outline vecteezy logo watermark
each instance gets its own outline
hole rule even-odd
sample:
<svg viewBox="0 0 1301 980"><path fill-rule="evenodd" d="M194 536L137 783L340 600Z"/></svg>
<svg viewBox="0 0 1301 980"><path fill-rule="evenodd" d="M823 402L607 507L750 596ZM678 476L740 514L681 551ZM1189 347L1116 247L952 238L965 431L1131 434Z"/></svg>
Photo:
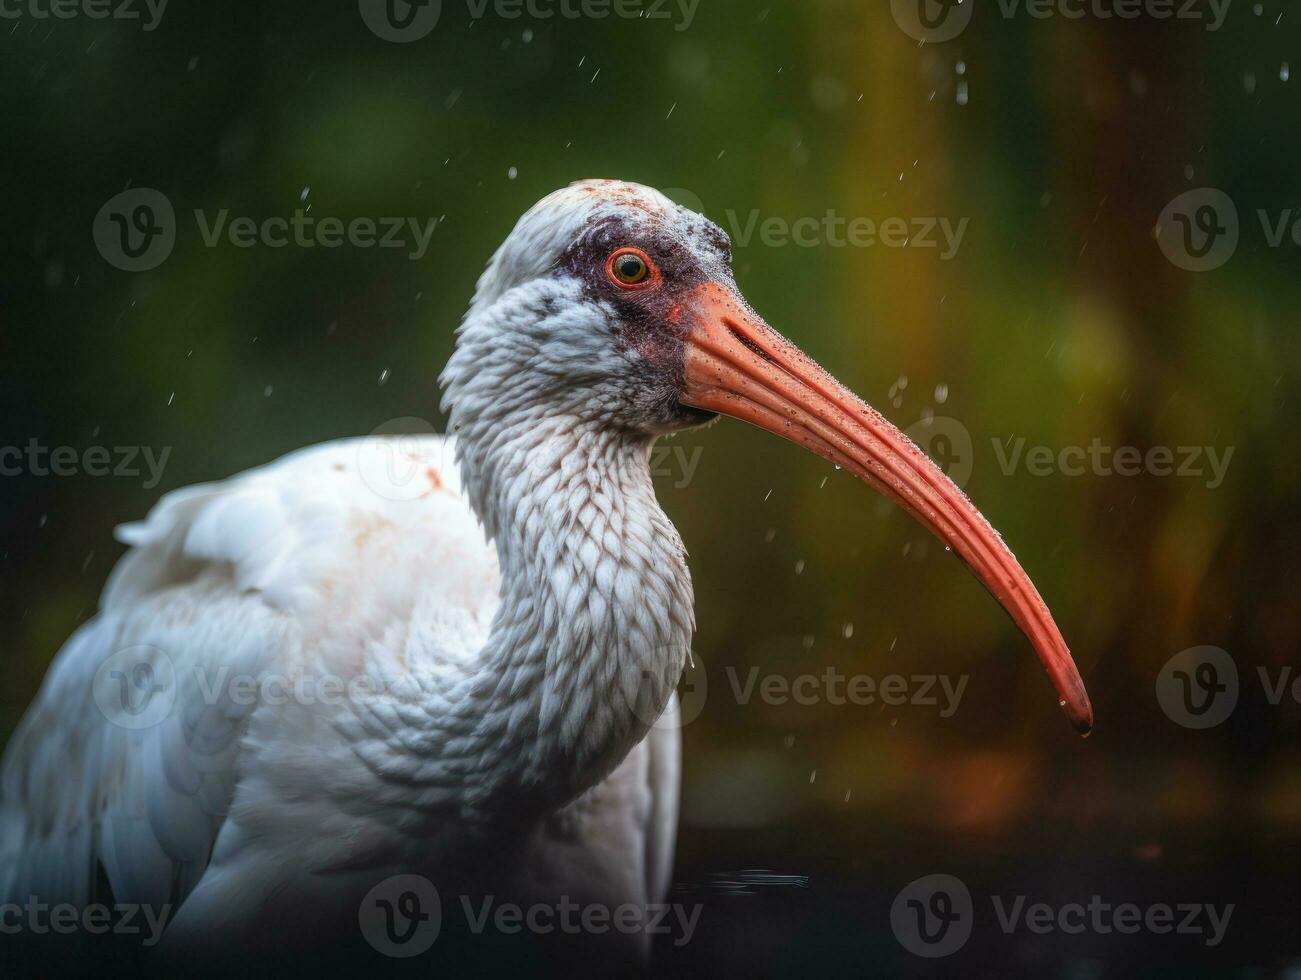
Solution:
<svg viewBox="0 0 1301 980"><path fill-rule="evenodd" d="M1002 474L1010 477L1021 469L1035 477L1064 476L1131 477L1146 476L1200 479L1208 490L1215 490L1223 484L1236 447L1194 446L1154 446L1144 449L1134 446L1110 446L1097 435L1086 445L1050 446L1030 443L1023 437L1006 440L990 438L990 449ZM961 422L949 416L927 416L904 430L959 487L965 487L974 469L974 449L971 434Z"/></svg>
<svg viewBox="0 0 1301 980"><path fill-rule="evenodd" d="M965 426L952 417L931 415L923 418L906 429L905 434L917 444L944 472L958 487L965 487L971 476L974 465L974 449L971 435Z"/></svg>
<svg viewBox="0 0 1301 980"><path fill-rule="evenodd" d="M434 30L440 20L442 9L442 0L359 0L359 12L367 27L380 39L396 43L408 43L420 40Z"/></svg>
<svg viewBox="0 0 1301 980"><path fill-rule="evenodd" d="M1202 188L1181 194L1168 204L1159 217L1154 233L1159 247L1170 262L1179 268L1194 272L1212 271L1223 266L1234 256L1240 241L1240 224L1237 205L1226 193L1215 188ZM1258 208L1255 213L1266 246L1274 250L1285 245L1301 246L1301 211L1288 208L1277 211Z"/></svg>
<svg viewBox="0 0 1301 980"><path fill-rule="evenodd" d="M602 20L610 18L651 21L677 19L673 29L679 32L687 30L693 22L700 0L465 0L468 15L475 20L483 19L490 13L501 20L511 21L525 18L538 21L548 21L556 18ZM408 43L422 39L434 30L441 17L443 0L359 0L361 17L369 29L381 39L398 43Z"/></svg>
<svg viewBox="0 0 1301 980"><path fill-rule="evenodd" d="M176 219L170 200L158 190L150 188L134 188L119 193L105 203L96 216L92 228L94 242L102 257L115 267L128 272L148 271L158 266L170 256L176 240Z"/></svg>
<svg viewBox="0 0 1301 980"><path fill-rule="evenodd" d="M1156 697L1164 713L1174 722L1184 727L1199 730L1215 727L1229 718L1239 702L1240 686L1238 667L1230 653L1216 646L1198 646L1181 651L1169 660L1159 673L1156 684ZM1278 708L1286 700L1301 706L1301 675L1295 676L1292 665L1283 665L1272 672L1268 666L1256 666L1255 674L1267 703Z"/></svg>
<svg viewBox="0 0 1301 980"><path fill-rule="evenodd" d="M1194 272L1212 271L1226 264L1235 253L1239 242L1239 220L1237 208L1232 199L1221 190L1207 187L1185 192L1171 201L1161 213L1155 231L1158 246L1169 261L1181 269Z"/></svg>
<svg viewBox="0 0 1301 980"><path fill-rule="evenodd" d="M224 242L236 248L336 248L346 245L355 248L405 249L407 259L418 260L425 256L438 220L396 216L376 218L360 217L349 219L313 216L305 208L297 208L289 215L256 219L246 216L232 217L228 208L212 212L196 209L192 212L203 244L212 249ZM155 268L170 256L177 237L177 223L173 207L165 195L155 189L139 188L118 194L102 207L93 224L93 240L104 259L123 271L140 272Z"/></svg>
<svg viewBox="0 0 1301 980"><path fill-rule="evenodd" d="M736 669L730 666L725 669L733 695L738 705L747 705L757 696L761 703L769 705L793 704L807 706L822 704L866 706L878 704L895 707L909 705L937 709L941 718L950 718L957 711L969 680L969 674L954 678L948 675L914 674L910 675L888 674L878 678L863 674L847 675L832 665L819 674L803 674L792 678L774 674L762 675L759 667L751 667L743 680Z"/></svg>
<svg viewBox="0 0 1301 980"><path fill-rule="evenodd" d="M385 421L359 442L357 453L357 467L363 483L372 491L384 499L399 502L419 500L444 489L446 485L445 472L456 463L448 453L441 451L447 444L436 439L438 435L432 423L417 417L402 417Z"/></svg>
<svg viewBox="0 0 1301 980"><path fill-rule="evenodd" d="M656 657L664 666L657 670L643 669L628 671L620 688L625 702L637 719L649 727L661 730L679 729L689 724L701 715L708 697L708 675L697 654L685 647L671 647L660 650ZM671 698L675 689L678 695L676 708Z"/></svg>
<svg viewBox="0 0 1301 980"><path fill-rule="evenodd" d="M127 729L137 730L153 727L169 716L175 703L177 689L176 674L171 658L161 650L147 645L136 645L117 651L103 662L95 673L92 684L93 699L104 717L112 723Z"/></svg>
<svg viewBox="0 0 1301 980"><path fill-rule="evenodd" d="M442 922L440 898L434 884L420 875L404 874L387 878L369 891L361 903L358 915L362 935L371 946L384 955L396 958L408 958L420 955L430 949L438 937Z"/></svg>
<svg viewBox="0 0 1301 980"><path fill-rule="evenodd" d="M40 21L55 19L63 20L83 17L93 20L109 19L137 21L143 19L143 31L150 32L157 28L166 9L168 0L0 0L0 19L11 20L27 17Z"/></svg>
<svg viewBox="0 0 1301 980"><path fill-rule="evenodd" d="M891 0L891 11L896 23L908 36L921 43L942 43L955 38L965 30L970 22L975 0Z"/></svg>
<svg viewBox="0 0 1301 980"><path fill-rule="evenodd" d="M153 447L129 446L91 446L82 451L70 446L48 447L31 438L25 446L0 446L0 476L11 477L26 474L38 477L69 477L81 474L93 477L137 478L143 475L137 460L143 460L148 470L148 478L141 483L143 489L153 489L160 481L172 447L166 446L156 453Z"/></svg>
<svg viewBox="0 0 1301 980"><path fill-rule="evenodd" d="M970 892L961 880L949 874L930 874L912 881L899 892L892 904L890 915L891 928L898 942L911 953L926 958L938 958L950 955L963 947L970 937L974 918L973 902Z"/></svg>
<svg viewBox="0 0 1301 980"><path fill-rule="evenodd" d="M1081 902L1052 903L1032 901L1024 893L1009 897L995 894L988 897L995 924L1005 936L1022 930L1037 935L1094 933L1100 935L1168 934L1196 937L1208 948L1222 943L1235 908L1232 903L1219 906L1209 903L1154 903L1146 906L1130 902L1113 903L1096 894ZM906 885L895 898L890 911L891 928L899 944L915 955L930 958L947 956L959 951L972 935L976 906L965 883L950 874L929 874Z"/></svg>
<svg viewBox="0 0 1301 980"><path fill-rule="evenodd" d="M112 905L93 903L84 906L67 903L50 904L32 896L21 904L14 902L0 904L0 935L28 934L37 936L54 935L64 936L82 933L89 935L143 936L142 947L153 947L159 942L172 912L171 904L155 907L147 904L119 903Z"/></svg>
<svg viewBox="0 0 1301 980"><path fill-rule="evenodd" d="M1163 667L1156 682L1156 697L1164 713L1177 724L1190 729L1208 729L1221 724L1233 713L1239 698L1239 679L1236 663L1225 650L1213 646L1200 646L1187 649L1172 657Z"/></svg>

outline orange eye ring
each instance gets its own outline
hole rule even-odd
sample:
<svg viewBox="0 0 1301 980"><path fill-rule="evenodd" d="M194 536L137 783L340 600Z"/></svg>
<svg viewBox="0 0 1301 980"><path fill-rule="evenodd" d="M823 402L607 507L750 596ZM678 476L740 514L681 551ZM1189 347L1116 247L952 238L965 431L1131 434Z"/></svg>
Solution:
<svg viewBox="0 0 1301 980"><path fill-rule="evenodd" d="M659 269L644 251L635 247L623 247L612 253L606 264L606 273L611 282L623 289L644 289L657 284L661 277Z"/></svg>

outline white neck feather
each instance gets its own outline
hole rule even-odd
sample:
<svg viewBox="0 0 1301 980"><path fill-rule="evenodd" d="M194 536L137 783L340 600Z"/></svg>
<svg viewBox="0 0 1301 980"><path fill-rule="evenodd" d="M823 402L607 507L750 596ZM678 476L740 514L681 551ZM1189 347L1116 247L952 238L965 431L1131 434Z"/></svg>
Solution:
<svg viewBox="0 0 1301 980"><path fill-rule="evenodd" d="M661 712L680 675L694 630L692 589L682 541L655 498L648 457L655 436L591 419L600 396L561 384L545 344L561 330L582 338L601 334L606 325L592 320L598 312L573 303L575 286L556 282L516 291L513 299L473 311L461 328L457 350L442 377L464 489L498 551L502 576L501 603L477 669L462 691L477 720L466 754L478 759L470 803L506 796L512 809L556 807L599 781L638 743ZM503 316L528 326L511 331L497 329ZM566 400L588 398L583 419Z"/></svg>
<svg viewBox="0 0 1301 980"><path fill-rule="evenodd" d="M610 431L564 419L550 419L486 449L469 442L461 460L465 482L496 542L502 573L502 601L480 661L482 669L473 691L482 711L479 733L499 759L485 770L506 777L507 786L484 785L484 792L509 791L516 804L532 797L544 808L567 800L602 779L644 735L661 712L681 672L694 629L692 589L681 539L655 498L647 461L653 437Z"/></svg>

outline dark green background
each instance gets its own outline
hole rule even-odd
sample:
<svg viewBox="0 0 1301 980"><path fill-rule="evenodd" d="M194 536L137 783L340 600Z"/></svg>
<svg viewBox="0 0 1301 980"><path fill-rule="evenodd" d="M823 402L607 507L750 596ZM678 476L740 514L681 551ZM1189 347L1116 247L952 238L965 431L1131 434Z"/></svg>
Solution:
<svg viewBox="0 0 1301 980"><path fill-rule="evenodd" d="M298 447L414 415L441 427L436 380L479 270L521 212L545 193L580 177L618 177L691 192L730 231L727 215L969 218L956 258L920 249L738 246L737 280L760 312L902 427L931 410L960 420L975 440L971 493L1033 576L1079 660L1097 711L1097 733L1085 743L1072 736L1024 639L960 564L852 479L762 433L728 422L677 439L701 459L689 487L664 478L660 496L692 553L708 704L686 731L685 793L677 881L700 885L713 873L751 866L810 876L809 888L739 898L711 895L697 940L659 955L666 968L733 966L780 973L873 963L887 973L1094 976L1280 969L1301 946L1282 898L1294 890L1301 833L1301 704L1268 705L1255 670L1296 664L1301 640L1298 500L1299 246L1267 247L1254 211L1300 208L1298 79L1282 80L1283 63L1301 66L1301 13L1287 3L1234 1L1220 32L1191 21L1006 18L982 0L961 39L921 46L898 29L885 2L701 0L693 20L472 18L462 0L446 0L438 28L416 44L388 44L367 31L354 4L170 2L156 31L119 21L0 19L0 175L6 195L0 294L0 445L174 447L161 485L94 477L0 477L0 737L15 724L63 639L91 614L119 547L111 527L144 514L161 491L238 472ZM1192 937L1004 936L985 915L964 952L938 965L910 958L889 935L888 905L903 883L933 870L959 874L977 895L1237 904L1226 945L1209 953ZM259 218L292 214L305 187L315 216L441 218L429 254L416 263L397 250L205 247L189 213L196 208ZM788 677L822 672L971 674L961 709L737 704L728 677L757 667ZM1003 474L990 440L1033 444L1234 447L1223 485L1188 478ZM1158 215L1174 195L1206 185L1226 190L1242 214L1242 244L1222 270L1192 275L1167 262L1152 237ZM176 251L154 272L125 274L100 258L89 231L100 205L129 185L160 188L180 216ZM1187 731L1164 717L1153 693L1160 666L1181 650L1204 643L1230 651L1244 681L1238 711L1213 731Z"/></svg>

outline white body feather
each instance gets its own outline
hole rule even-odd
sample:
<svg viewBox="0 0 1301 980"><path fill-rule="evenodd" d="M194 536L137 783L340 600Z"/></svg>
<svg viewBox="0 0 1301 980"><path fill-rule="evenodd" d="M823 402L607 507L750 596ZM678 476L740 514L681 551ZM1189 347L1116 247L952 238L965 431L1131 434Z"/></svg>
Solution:
<svg viewBox="0 0 1301 980"><path fill-rule="evenodd" d="M118 902L180 906L173 929L228 941L253 940L291 914L330 927L355 918L360 896L384 875L421 870L437 881L441 864L475 829L458 811L455 784L445 790L391 784L358 747L372 717L418 710L442 679L476 672L500 599L497 555L463 495L450 439L402 437L387 448L375 439L338 442L307 450L224 483L191 488L166 496L144 523L122 527L121 537L133 545L110 579L100 611L65 646L6 753L0 826L0 901L89 901L100 864ZM577 800L493 843L514 853L501 885L515 901L569 896L613 904L658 902L667 888L675 834L679 769L678 734L670 720L638 744L609 776ZM167 655L174 677L172 709L156 724L132 730L105 716L93 697L96 673L114 653L145 646ZM394 760L407 758L406 727L389 728ZM437 746L414 753L421 760L439 760ZM362 692L361 704L346 695L349 682ZM456 737L452 724L427 734Z"/></svg>

